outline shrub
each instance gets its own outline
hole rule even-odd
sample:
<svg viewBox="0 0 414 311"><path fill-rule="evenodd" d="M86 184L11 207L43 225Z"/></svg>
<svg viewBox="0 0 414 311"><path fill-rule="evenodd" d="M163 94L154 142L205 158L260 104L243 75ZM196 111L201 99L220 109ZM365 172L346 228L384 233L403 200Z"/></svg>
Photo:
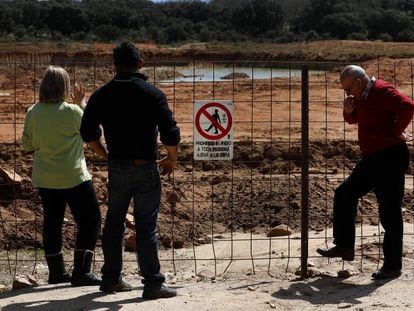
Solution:
<svg viewBox="0 0 414 311"><path fill-rule="evenodd" d="M308 31L305 35L305 40L308 41L314 41L319 40L320 36L319 35L316 31L312 30Z"/></svg>
<svg viewBox="0 0 414 311"><path fill-rule="evenodd" d="M101 40L105 42L108 42L115 41L119 38L121 34L121 30L117 27L112 25L104 25L94 28L93 33Z"/></svg>
<svg viewBox="0 0 414 311"><path fill-rule="evenodd" d="M387 33L383 33L379 35L378 39L382 40L384 42L391 42L393 41L393 37Z"/></svg>
<svg viewBox="0 0 414 311"><path fill-rule="evenodd" d="M410 29L406 29L398 33L395 39L397 40L395 41L406 42L414 42L414 31Z"/></svg>
<svg viewBox="0 0 414 311"><path fill-rule="evenodd" d="M296 41L296 35L292 32L289 31L289 32L284 33L283 35L275 39L275 42L278 43L287 43Z"/></svg>
<svg viewBox="0 0 414 311"><path fill-rule="evenodd" d="M365 33L361 33L356 32L352 33L348 36L348 39L353 40L361 41L365 41L369 39L368 38L366 34Z"/></svg>

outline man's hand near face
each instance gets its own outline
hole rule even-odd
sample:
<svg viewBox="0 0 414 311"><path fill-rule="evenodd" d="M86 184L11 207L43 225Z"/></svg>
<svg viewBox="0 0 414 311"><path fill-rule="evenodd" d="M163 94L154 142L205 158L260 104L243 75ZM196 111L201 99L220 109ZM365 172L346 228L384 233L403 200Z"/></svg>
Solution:
<svg viewBox="0 0 414 311"><path fill-rule="evenodd" d="M350 114L354 111L356 104L355 105L355 100L354 96L351 95L346 98L343 103L343 107L344 111L348 114Z"/></svg>

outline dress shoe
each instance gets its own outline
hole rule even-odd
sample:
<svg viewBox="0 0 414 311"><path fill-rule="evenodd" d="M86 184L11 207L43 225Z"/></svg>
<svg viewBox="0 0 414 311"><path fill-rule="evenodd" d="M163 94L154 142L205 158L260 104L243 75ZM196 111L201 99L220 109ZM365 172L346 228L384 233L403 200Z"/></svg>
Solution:
<svg viewBox="0 0 414 311"><path fill-rule="evenodd" d="M112 285L104 284L103 282L99 289L104 292L109 293L110 293L132 291L132 286L124 281L122 280L117 283Z"/></svg>
<svg viewBox="0 0 414 311"><path fill-rule="evenodd" d="M144 289L142 297L145 299L153 299L166 298L170 298L176 296L177 294L176 290L173 289L163 285L159 287L158 288Z"/></svg>
<svg viewBox="0 0 414 311"><path fill-rule="evenodd" d="M347 261L353 261L354 259L354 255L355 253L353 248L347 247L337 246L335 246L329 249L323 249L319 248L318 247L317 252L324 257L333 258L339 257L340 258Z"/></svg>
<svg viewBox="0 0 414 311"><path fill-rule="evenodd" d="M382 267L382 268L372 274L372 278L376 280L380 280L387 279L396 278L400 276L401 275L401 271L400 269L396 269L386 268Z"/></svg>

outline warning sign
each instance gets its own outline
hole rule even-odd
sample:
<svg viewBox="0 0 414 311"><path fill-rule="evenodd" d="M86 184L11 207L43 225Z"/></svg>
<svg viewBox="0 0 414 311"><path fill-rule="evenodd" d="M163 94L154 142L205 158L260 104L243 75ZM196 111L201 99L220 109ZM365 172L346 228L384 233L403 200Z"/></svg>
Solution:
<svg viewBox="0 0 414 311"><path fill-rule="evenodd" d="M194 160L231 160L233 157L233 103L230 101L221 100L223 101L196 101L194 104Z"/></svg>

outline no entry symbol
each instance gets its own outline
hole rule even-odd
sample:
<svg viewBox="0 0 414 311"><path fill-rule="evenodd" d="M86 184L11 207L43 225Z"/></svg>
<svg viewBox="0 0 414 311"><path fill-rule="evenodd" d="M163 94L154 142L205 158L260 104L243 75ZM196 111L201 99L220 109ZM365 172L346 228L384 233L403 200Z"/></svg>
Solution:
<svg viewBox="0 0 414 311"><path fill-rule="evenodd" d="M231 113L226 106L220 103L215 102L211 102L202 106L197 112L195 118L195 125L197 130L200 135L207 139L212 140L218 140L226 136L231 130L233 121ZM203 118L206 118L208 121L207 128L205 122L201 122ZM212 132L210 135L210 131Z"/></svg>

